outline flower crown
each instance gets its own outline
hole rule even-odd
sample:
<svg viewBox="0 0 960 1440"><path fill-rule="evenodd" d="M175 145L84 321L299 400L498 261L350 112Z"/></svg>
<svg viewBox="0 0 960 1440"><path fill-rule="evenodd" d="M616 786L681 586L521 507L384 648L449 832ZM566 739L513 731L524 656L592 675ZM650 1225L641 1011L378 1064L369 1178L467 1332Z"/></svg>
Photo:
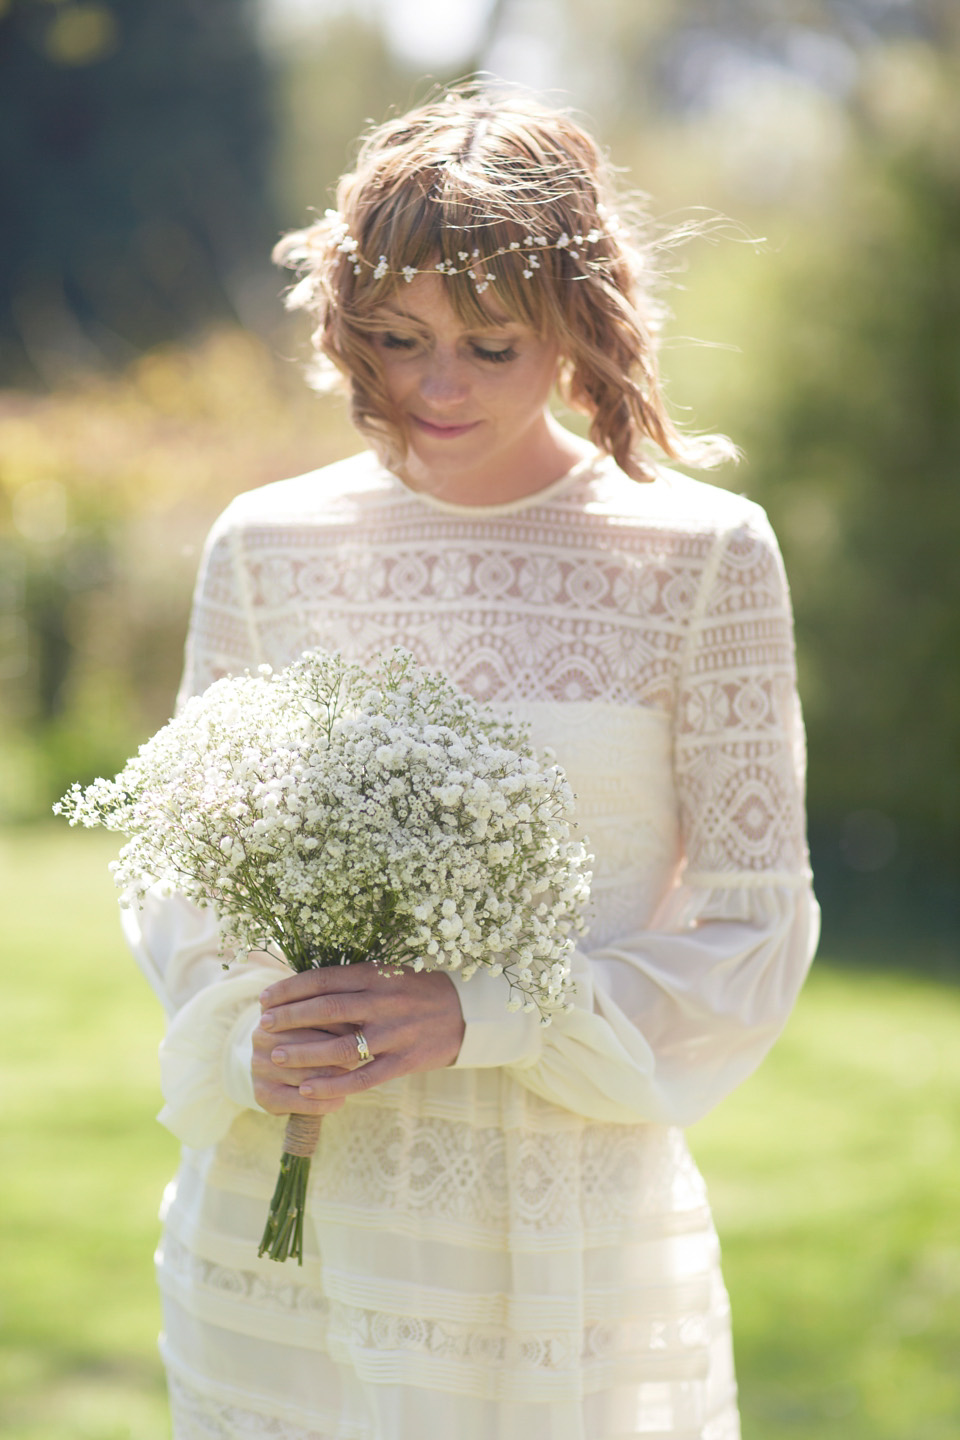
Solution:
<svg viewBox="0 0 960 1440"><path fill-rule="evenodd" d="M528 233L522 241L515 240L484 255L478 248L458 251L457 260L441 260L431 267L422 268L406 265L397 270L391 269L386 255L380 255L375 264L361 254L357 240L350 235L348 226L339 210L326 209L325 218L335 250L341 253L351 262L354 274L359 276L366 269L372 272L373 279L378 281L389 275L401 276L409 285L418 274L470 275L478 295L483 293L497 277L486 268L493 259L515 253L523 262L522 278L529 281L541 267L539 255L549 251L564 251L574 259L585 258L597 268L602 262L602 258L590 261L587 251L600 240L614 237L621 227L618 217L603 215L604 229L592 228L585 235L578 233L571 236L564 231L552 243L545 235Z"/></svg>

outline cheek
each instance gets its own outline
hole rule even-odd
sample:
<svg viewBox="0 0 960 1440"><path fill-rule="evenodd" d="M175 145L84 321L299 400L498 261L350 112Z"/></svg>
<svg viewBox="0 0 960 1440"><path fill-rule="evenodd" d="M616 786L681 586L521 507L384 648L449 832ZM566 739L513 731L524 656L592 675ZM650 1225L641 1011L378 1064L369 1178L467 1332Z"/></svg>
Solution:
<svg viewBox="0 0 960 1440"><path fill-rule="evenodd" d="M393 397L402 392L402 370L388 357L381 353L379 357L380 368L384 386L388 394Z"/></svg>
<svg viewBox="0 0 960 1440"><path fill-rule="evenodd" d="M552 387L556 377L560 358L558 349L553 345L544 345L542 349L530 357L530 386L548 393Z"/></svg>
<svg viewBox="0 0 960 1440"><path fill-rule="evenodd" d="M515 407L519 410L533 406L539 408L547 403L554 384L557 370L557 358L549 355L543 358L537 357L524 366L522 371L514 373L513 377L507 380L505 391L510 397Z"/></svg>

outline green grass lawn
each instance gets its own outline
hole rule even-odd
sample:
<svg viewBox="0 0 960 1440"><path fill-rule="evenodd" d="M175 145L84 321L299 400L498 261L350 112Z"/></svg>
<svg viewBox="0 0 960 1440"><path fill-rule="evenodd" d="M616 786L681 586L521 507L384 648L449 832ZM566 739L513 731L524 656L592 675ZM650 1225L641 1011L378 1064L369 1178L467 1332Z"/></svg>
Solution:
<svg viewBox="0 0 960 1440"><path fill-rule="evenodd" d="M960 992L901 974L822 968L816 973L783 1040L759 1075L691 1134L694 1148L711 1186L733 1304L746 1440L957 1440L960 1419ZM8 832L0 838L0 902L3 914L2 1189L3 1262L0 1268L0 1429L7 1440L159 1440L168 1433L155 1338L158 1322L151 1263L160 1193L175 1164L175 1142L151 1119L159 1105L155 1051L161 1028L160 1009L123 950L106 863L116 847L109 837L62 828Z"/></svg>

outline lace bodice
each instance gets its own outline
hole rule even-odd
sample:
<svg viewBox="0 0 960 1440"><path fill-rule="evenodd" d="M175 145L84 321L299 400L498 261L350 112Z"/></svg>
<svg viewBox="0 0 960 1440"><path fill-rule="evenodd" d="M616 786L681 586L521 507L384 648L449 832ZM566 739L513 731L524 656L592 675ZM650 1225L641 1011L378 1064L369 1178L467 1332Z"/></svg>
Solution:
<svg viewBox="0 0 960 1440"><path fill-rule="evenodd" d="M235 501L211 538L194 618L185 688L195 692L219 676L261 662L286 663L312 644L338 649L361 662L399 644L476 696L528 717L538 740L556 747L577 789L582 823L596 852L598 890L605 902L593 940L647 919L682 857L687 885L742 885L777 877L790 884L806 875L803 811L803 742L796 696L789 601L778 550L762 511L740 497L666 473L652 486L634 484L608 461L588 461L547 491L508 507L452 507L410 492L366 455L313 475L271 486ZM615 889L630 889L630 903L616 903Z"/></svg>

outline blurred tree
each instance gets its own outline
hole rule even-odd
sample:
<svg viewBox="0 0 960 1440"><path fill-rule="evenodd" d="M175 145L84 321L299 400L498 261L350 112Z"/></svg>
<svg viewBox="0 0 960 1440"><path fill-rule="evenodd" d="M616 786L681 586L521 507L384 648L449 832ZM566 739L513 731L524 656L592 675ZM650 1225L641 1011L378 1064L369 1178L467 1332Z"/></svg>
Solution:
<svg viewBox="0 0 960 1440"><path fill-rule="evenodd" d="M95 374L51 394L0 393L0 821L41 815L73 779L114 772L141 740L168 717L179 677L190 595L204 532L235 493L339 459L357 444L343 406L324 405L306 388L295 366L279 362L263 341L232 326L191 344L157 348L118 372Z"/></svg>
<svg viewBox="0 0 960 1440"><path fill-rule="evenodd" d="M259 265L262 274L274 230L268 179L271 127L267 70L258 48L251 0L0 0L0 382L56 381L65 371L101 358L124 359L145 346L175 337L209 318L245 317Z"/></svg>
<svg viewBox="0 0 960 1440"><path fill-rule="evenodd" d="M391 54L380 29L358 16L342 15L277 47L276 58L282 73L278 119L280 130L278 189L282 217L287 228L306 222L308 209L321 211L332 202L332 187L353 158L359 133L374 119L380 121L391 97L398 105L412 86L411 76Z"/></svg>
<svg viewBox="0 0 960 1440"><path fill-rule="evenodd" d="M850 105L854 142L843 177L845 203L821 217L822 229L785 255L764 357L763 403L754 413L747 449L761 479L755 488L781 534L794 591L810 745L810 809L824 885L840 907L889 913L889 903L911 898L915 908L939 911L939 927L957 917L960 840L960 505L956 479L960 469L960 48L953 52L912 44L885 48L870 58Z"/></svg>

